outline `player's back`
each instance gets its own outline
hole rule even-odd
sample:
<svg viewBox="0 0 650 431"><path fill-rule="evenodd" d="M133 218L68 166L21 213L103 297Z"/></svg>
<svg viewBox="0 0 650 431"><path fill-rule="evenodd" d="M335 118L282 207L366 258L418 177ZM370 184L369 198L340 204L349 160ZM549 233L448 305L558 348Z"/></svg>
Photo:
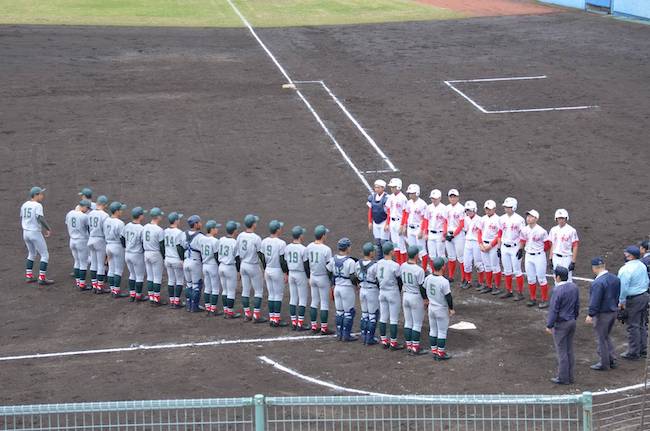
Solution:
<svg viewBox="0 0 650 431"><path fill-rule="evenodd" d="M182 245L183 231L175 227L167 227L163 232L165 247L165 257L168 259L179 259L182 257L178 255L177 245Z"/></svg>
<svg viewBox="0 0 650 431"><path fill-rule="evenodd" d="M237 251L242 263L255 264L259 264L259 258L257 253L261 250L261 237L253 232L241 232L237 238Z"/></svg>
<svg viewBox="0 0 650 431"><path fill-rule="evenodd" d="M125 239L126 248L125 248L127 253L143 253L144 251L142 243L142 238L143 226L137 223L129 222L124 228L122 235Z"/></svg>
<svg viewBox="0 0 650 431"><path fill-rule="evenodd" d="M88 230L88 220L86 214L80 211L72 210L67 213L65 220L65 222L68 232L70 239L81 239L88 238L89 235Z"/></svg>
<svg viewBox="0 0 650 431"><path fill-rule="evenodd" d="M403 290L406 292L420 294L420 287L424 281L425 275L424 271L421 266L413 263L406 262L401 265L400 270L401 276L403 283Z"/></svg>
<svg viewBox="0 0 650 431"><path fill-rule="evenodd" d="M150 223L143 227L142 231L142 235L143 247L145 251L160 251L160 242L164 240L164 231L160 226Z"/></svg>
<svg viewBox="0 0 650 431"><path fill-rule="evenodd" d="M356 273L360 283L360 288L378 289L377 272L377 262L372 260L367 259L363 259L356 262Z"/></svg>
<svg viewBox="0 0 650 431"><path fill-rule="evenodd" d="M354 260L351 256L334 255L327 264L327 269L333 274L336 287L337 286L344 286L353 287L351 276L355 274L356 270L356 265Z"/></svg>
<svg viewBox="0 0 650 431"><path fill-rule="evenodd" d="M267 268L281 268L280 261L280 256L284 256L286 247L286 242L280 238L274 237L267 237L262 241L261 246L261 250L265 257L266 265Z"/></svg>
<svg viewBox="0 0 650 431"><path fill-rule="evenodd" d="M307 247L307 253L309 261L311 275L327 275L327 270L326 266L332 256L332 252L329 246L321 243L312 242Z"/></svg>
<svg viewBox="0 0 650 431"><path fill-rule="evenodd" d="M397 290L399 286L396 278L400 276L400 267L398 263L392 260L382 259L377 262L377 279L381 290Z"/></svg>
<svg viewBox="0 0 650 431"><path fill-rule="evenodd" d="M219 240L214 237L205 235L201 239L200 246L203 264L217 264L214 254L218 253L219 247Z"/></svg>
<svg viewBox="0 0 650 431"><path fill-rule="evenodd" d="M107 218L104 222L103 228L104 232L105 239L107 243L121 243L120 239L122 235L125 225L123 221L118 218Z"/></svg>
<svg viewBox="0 0 650 431"><path fill-rule="evenodd" d="M103 226L104 222L109 216L105 211L101 210L93 210L88 213L88 223L90 231L90 237L97 237L104 238Z"/></svg>
<svg viewBox="0 0 650 431"><path fill-rule="evenodd" d="M285 257L289 271L304 271L304 261L307 260L306 247L302 244L291 243L286 246L285 251Z"/></svg>
<svg viewBox="0 0 650 431"><path fill-rule="evenodd" d="M221 264L230 265L235 264L235 259L237 247L237 239L230 237L226 236L219 239L219 258Z"/></svg>
<svg viewBox="0 0 650 431"><path fill-rule="evenodd" d="M449 282L445 277L433 274L429 275L425 280L424 285L429 303L430 306L435 307L448 307L445 296L450 292L450 286Z"/></svg>

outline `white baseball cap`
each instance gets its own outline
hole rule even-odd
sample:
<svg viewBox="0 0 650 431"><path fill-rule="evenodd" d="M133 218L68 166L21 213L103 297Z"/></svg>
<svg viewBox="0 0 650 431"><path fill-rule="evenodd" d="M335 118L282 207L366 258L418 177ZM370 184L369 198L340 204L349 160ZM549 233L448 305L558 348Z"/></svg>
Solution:
<svg viewBox="0 0 650 431"><path fill-rule="evenodd" d="M419 198L420 193L420 189L419 185L415 184L409 184L409 185L406 191L407 194L411 193L415 193Z"/></svg>
<svg viewBox="0 0 650 431"><path fill-rule="evenodd" d="M502 205L502 206L511 208L516 211L518 202L516 201L518 200L512 197L507 197L504 201Z"/></svg>
<svg viewBox="0 0 650 431"><path fill-rule="evenodd" d="M564 218L568 220L569 219L569 215L567 210L565 209L557 209L554 217L555 219L560 218Z"/></svg>
<svg viewBox="0 0 650 431"><path fill-rule="evenodd" d="M464 206L465 210L470 210L474 212L478 211L477 210L477 206L476 202L472 200L467 200Z"/></svg>
<svg viewBox="0 0 650 431"><path fill-rule="evenodd" d="M374 186L378 186L384 188L386 187L386 182L383 180L379 179L374 182Z"/></svg>
<svg viewBox="0 0 650 431"><path fill-rule="evenodd" d="M487 209L496 209L496 202L493 200L487 200L486 202L485 200L484 208Z"/></svg>
<svg viewBox="0 0 650 431"><path fill-rule="evenodd" d="M401 190L402 186L402 182L401 179L397 178L393 178L389 181L388 186L391 187L395 187Z"/></svg>
<svg viewBox="0 0 650 431"><path fill-rule="evenodd" d="M539 219L539 212L537 210L533 209L530 210L526 212L527 215L530 215L538 219Z"/></svg>
<svg viewBox="0 0 650 431"><path fill-rule="evenodd" d="M450 189L448 193L448 196L452 196L453 195L458 196L460 195L457 189Z"/></svg>
<svg viewBox="0 0 650 431"><path fill-rule="evenodd" d="M441 197L441 191L438 189L433 189L430 193L430 198L436 199L440 199Z"/></svg>

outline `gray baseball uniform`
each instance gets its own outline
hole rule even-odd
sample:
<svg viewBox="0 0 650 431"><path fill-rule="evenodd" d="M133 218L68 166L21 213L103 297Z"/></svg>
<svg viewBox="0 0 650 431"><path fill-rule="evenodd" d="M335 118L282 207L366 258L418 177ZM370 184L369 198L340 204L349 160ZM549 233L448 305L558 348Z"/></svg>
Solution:
<svg viewBox="0 0 650 431"><path fill-rule="evenodd" d="M450 293L450 286L449 282L445 277L432 274L426 277L424 284L429 302L428 311L429 323L430 327L429 336L441 339L446 339L449 323L449 309L445 296Z"/></svg>
<svg viewBox="0 0 650 431"><path fill-rule="evenodd" d="M122 236L125 240L125 258L129 274L129 280L133 280L137 283L144 283L145 273L144 251L142 243L142 238L143 226L137 223L129 222L123 229Z"/></svg>
<svg viewBox="0 0 650 431"><path fill-rule="evenodd" d="M289 286L290 294L289 305L307 306L308 293L308 279L305 270L304 263L309 261L306 247L301 244L291 243L286 246L285 255L289 272Z"/></svg>
<svg viewBox="0 0 650 431"><path fill-rule="evenodd" d="M91 263L90 268L91 271L96 271L99 276L103 276L105 273L106 243L103 228L104 222L110 217L104 210L92 210L88 215L88 221L90 232L90 236L88 242L88 247L90 254Z"/></svg>
<svg viewBox="0 0 650 431"><path fill-rule="evenodd" d="M237 240L231 237L228 236L220 238L219 242L219 257L220 261L219 270L220 279L223 291L227 298L234 301L236 296L237 280L237 271L235 257L237 254Z"/></svg>
<svg viewBox="0 0 650 431"><path fill-rule="evenodd" d="M165 256L164 261L168 279L168 286L180 286L184 285L184 281L183 262L178 253L177 245L182 245L182 241L184 234L180 229L169 227L164 230L165 252Z"/></svg>
<svg viewBox="0 0 650 431"><path fill-rule="evenodd" d="M373 321L376 321L376 313L379 309L379 288L377 278L377 266L375 261L369 260L363 260L356 263L356 271L357 277L360 281L360 303L362 315L362 318L367 318Z"/></svg>
<svg viewBox="0 0 650 431"><path fill-rule="evenodd" d="M109 264L108 271L108 277L120 276L121 278L124 269L125 261L125 251L120 239L122 235L125 225L123 221L118 218L107 218L104 222L103 227L106 243L106 252Z"/></svg>
<svg viewBox="0 0 650 431"><path fill-rule="evenodd" d="M203 276L202 271L202 265L200 245L201 245L203 233L199 231L190 231L186 231L182 238L181 243L182 246L185 250L185 258L183 262L184 277L185 279L187 288L193 290L200 290Z"/></svg>
<svg viewBox="0 0 650 431"><path fill-rule="evenodd" d="M150 223L143 227L142 233L142 237L144 253L144 258L147 276L147 280L156 284L161 284L163 272L164 263L160 248L160 242L164 242L164 231L160 226Z"/></svg>
<svg viewBox="0 0 650 431"><path fill-rule="evenodd" d="M313 242L307 246L306 251L309 260L310 270L311 302L311 307L326 311L329 311L330 292L331 282L328 275L326 266L332 256L332 251L327 245Z"/></svg>
<svg viewBox="0 0 650 431"><path fill-rule="evenodd" d="M338 315L349 314L354 307L356 298L355 295L354 284L352 283L351 276L356 274L356 263L351 257L347 256L336 255L330 259L326 266L327 270L333 274L335 284L334 295L336 311Z"/></svg>
<svg viewBox="0 0 650 431"><path fill-rule="evenodd" d="M69 242L69 246L73 256L75 269L86 269L88 261L88 247L89 229L88 218L86 214L77 210L70 210L65 217L65 224L67 228L70 239Z"/></svg>
<svg viewBox="0 0 650 431"><path fill-rule="evenodd" d="M404 327L421 333L422 324L424 316L424 302L419 288L424 284L425 275L424 270L419 265L406 262L400 266L400 270L403 283L403 289L404 293L403 297L404 323Z"/></svg>
<svg viewBox="0 0 650 431"><path fill-rule="evenodd" d="M253 232L241 232L237 238L237 253L241 260L241 265L240 269L242 284L242 297L250 297L250 292L253 288L255 298L263 298L263 277L260 265L259 258L257 253L261 250L261 237Z"/></svg>
<svg viewBox="0 0 650 431"><path fill-rule="evenodd" d="M202 259L203 278L205 287L204 294L217 295L221 294L221 281L219 277L219 266L215 258L215 253L219 253L219 239L207 235L202 237L200 244Z"/></svg>
<svg viewBox="0 0 650 431"><path fill-rule="evenodd" d="M379 285L380 322L385 323L389 322L394 325L398 324L400 312L400 293L397 279L401 275L399 263L390 260L382 259L376 263L377 278Z"/></svg>
<svg viewBox="0 0 650 431"><path fill-rule="evenodd" d="M266 266L264 276L268 292L268 301L282 301L283 297L285 284L284 279L284 274L280 262L280 257L285 255L286 245L285 241L276 237L266 237L261 243L261 250L265 256Z"/></svg>

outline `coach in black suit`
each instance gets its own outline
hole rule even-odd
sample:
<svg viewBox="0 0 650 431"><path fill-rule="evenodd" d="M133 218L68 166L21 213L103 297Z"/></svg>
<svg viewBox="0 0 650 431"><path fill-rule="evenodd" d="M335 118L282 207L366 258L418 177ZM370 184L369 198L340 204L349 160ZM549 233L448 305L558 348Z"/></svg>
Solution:
<svg viewBox="0 0 650 431"><path fill-rule="evenodd" d="M605 263L601 256L591 260L592 270L596 277L591 285L590 292L590 301L586 323L593 324L594 332L597 343L597 352L600 358L599 362L591 366L591 370L604 371L616 367L615 356L615 350L610 335L612 329L616 320L620 290L620 281L618 277L606 270Z"/></svg>

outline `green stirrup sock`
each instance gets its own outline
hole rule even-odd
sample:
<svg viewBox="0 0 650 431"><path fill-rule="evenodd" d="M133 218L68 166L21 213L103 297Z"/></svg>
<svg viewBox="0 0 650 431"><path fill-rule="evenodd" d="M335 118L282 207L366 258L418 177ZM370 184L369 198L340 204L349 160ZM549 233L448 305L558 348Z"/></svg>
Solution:
<svg viewBox="0 0 650 431"><path fill-rule="evenodd" d="M31 270L32 270L34 265L34 261L29 259L26 259L25 265L26 269Z"/></svg>
<svg viewBox="0 0 650 431"><path fill-rule="evenodd" d="M289 304L289 311L291 316L296 316L296 307L297 306Z"/></svg>
<svg viewBox="0 0 650 431"><path fill-rule="evenodd" d="M254 308L257 309L261 309L262 302L262 298L258 297L255 297L254 300Z"/></svg>
<svg viewBox="0 0 650 431"><path fill-rule="evenodd" d="M80 268L79 272L79 276L80 280L85 282L86 278L86 270L81 270Z"/></svg>
<svg viewBox="0 0 650 431"><path fill-rule="evenodd" d="M135 291L136 289L136 284L135 280L128 279L128 287L130 291Z"/></svg>
<svg viewBox="0 0 650 431"><path fill-rule="evenodd" d="M249 308L250 306L250 298L246 296L242 296L242 306L245 308Z"/></svg>
<svg viewBox="0 0 650 431"><path fill-rule="evenodd" d="M48 262L43 262L42 260L39 265L39 271L42 272L46 272L48 267Z"/></svg>
<svg viewBox="0 0 650 431"><path fill-rule="evenodd" d="M387 326L386 328L386 323L380 322L379 325L380 336L384 337L386 336L386 332Z"/></svg>
<svg viewBox="0 0 650 431"><path fill-rule="evenodd" d="M394 340L395 339L397 339L398 327L398 325L396 324L390 324L390 338Z"/></svg>
<svg viewBox="0 0 650 431"><path fill-rule="evenodd" d="M431 348L437 348L438 341L437 337L429 336L429 340Z"/></svg>
<svg viewBox="0 0 650 431"><path fill-rule="evenodd" d="M444 351L446 344L446 339L440 338L439 337L437 345L439 349L443 349Z"/></svg>
<svg viewBox="0 0 650 431"><path fill-rule="evenodd" d="M212 296L211 294L210 303L211 305L216 306L218 303L219 295L217 294L213 294Z"/></svg>
<svg viewBox="0 0 650 431"><path fill-rule="evenodd" d="M299 306L298 309L298 316L303 317L305 316L306 307L304 306Z"/></svg>
<svg viewBox="0 0 650 431"><path fill-rule="evenodd" d="M175 286L173 285L168 285L167 288L168 292L168 296L170 299L175 297Z"/></svg>
<svg viewBox="0 0 650 431"><path fill-rule="evenodd" d="M161 284L159 283L154 283L153 288L154 286L154 292L156 293L160 293L161 291Z"/></svg>
<svg viewBox="0 0 650 431"><path fill-rule="evenodd" d="M153 292L154 290L154 286L152 281L147 281L147 291L149 292Z"/></svg>
<svg viewBox="0 0 650 431"><path fill-rule="evenodd" d="M316 308L312 307L310 309L310 318L311 322L315 322L317 321L318 311Z"/></svg>
<svg viewBox="0 0 650 431"><path fill-rule="evenodd" d="M420 341L420 332L412 330L411 333L411 341L419 343Z"/></svg>
<svg viewBox="0 0 650 431"><path fill-rule="evenodd" d="M409 342L413 339L411 339L412 329L410 328L404 328L404 333L405 341ZM392 327L391 329L391 336L392 334ZM393 338L395 338L394 336Z"/></svg>
<svg viewBox="0 0 650 431"><path fill-rule="evenodd" d="M114 277L112 276L108 276L108 283L109 287L115 287L114 281Z"/></svg>
<svg viewBox="0 0 650 431"><path fill-rule="evenodd" d="M143 282L136 282L135 285L136 293L141 294L143 292L144 284Z"/></svg>
<svg viewBox="0 0 650 431"><path fill-rule="evenodd" d="M205 293L204 291L204 304L210 304L211 298L211 294L209 293Z"/></svg>
<svg viewBox="0 0 650 431"><path fill-rule="evenodd" d="M79 279L80 278L79 273L79 269L75 268L73 269L74 277L75 279Z"/></svg>
<svg viewBox="0 0 650 431"><path fill-rule="evenodd" d="M114 286L116 289L120 289L121 285L121 281L122 277L117 275L115 275L114 278Z"/></svg>
<svg viewBox="0 0 650 431"><path fill-rule="evenodd" d="M95 280L99 279L97 277L97 271L92 271L91 269L90 274L91 280Z"/></svg>
<svg viewBox="0 0 650 431"><path fill-rule="evenodd" d="M328 324L328 310L321 310L320 314L321 324Z"/></svg>

